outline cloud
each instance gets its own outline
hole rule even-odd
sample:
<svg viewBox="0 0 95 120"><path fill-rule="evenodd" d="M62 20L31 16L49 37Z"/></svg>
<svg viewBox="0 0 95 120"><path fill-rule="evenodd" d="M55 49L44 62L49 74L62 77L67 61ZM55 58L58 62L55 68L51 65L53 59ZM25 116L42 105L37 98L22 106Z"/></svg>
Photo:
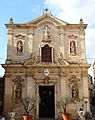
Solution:
<svg viewBox="0 0 95 120"><path fill-rule="evenodd" d="M67 0L69 1L63 0L46 0L45 2L45 6L49 8L55 16L69 23L79 23L80 18L83 18L84 23L88 24L88 26L86 30L86 36L85 40L86 44L86 50L88 61L91 65L93 63L95 56L95 46L94 48L95 42L95 9L94 11L95 7L95 0L78 0L80 1L74 0ZM93 72L92 66L89 70L89 72L92 76L93 74L92 70Z"/></svg>
<svg viewBox="0 0 95 120"><path fill-rule="evenodd" d="M95 58L95 45L94 47L95 43L95 28L87 28L85 38L86 36L86 45L87 51L87 55L89 55L88 58L89 56Z"/></svg>
<svg viewBox="0 0 95 120"><path fill-rule="evenodd" d="M95 1L93 0L86 0L82 1L82 0L79 1L73 0L74 1L70 0L67 1L63 0L46 0L45 5L49 8L51 9L49 10L55 11L54 13L61 18L66 19L67 22L71 21L74 22L76 20L77 21L82 17L86 19L86 22L92 22L89 24L94 23L95 25L95 20L93 19L92 19L95 14L94 7L95 9Z"/></svg>
<svg viewBox="0 0 95 120"><path fill-rule="evenodd" d="M41 9L40 6L41 5L37 5L34 7L32 7L32 12L36 13L37 11Z"/></svg>

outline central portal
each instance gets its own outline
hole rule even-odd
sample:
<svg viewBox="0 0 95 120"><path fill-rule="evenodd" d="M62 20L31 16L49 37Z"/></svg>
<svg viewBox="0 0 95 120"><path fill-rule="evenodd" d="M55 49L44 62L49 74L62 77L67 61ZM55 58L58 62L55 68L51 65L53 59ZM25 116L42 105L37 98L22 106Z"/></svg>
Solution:
<svg viewBox="0 0 95 120"><path fill-rule="evenodd" d="M54 118L55 114L55 101L54 97L55 99L54 94L54 86L39 86L39 93L41 101L39 105L39 118Z"/></svg>

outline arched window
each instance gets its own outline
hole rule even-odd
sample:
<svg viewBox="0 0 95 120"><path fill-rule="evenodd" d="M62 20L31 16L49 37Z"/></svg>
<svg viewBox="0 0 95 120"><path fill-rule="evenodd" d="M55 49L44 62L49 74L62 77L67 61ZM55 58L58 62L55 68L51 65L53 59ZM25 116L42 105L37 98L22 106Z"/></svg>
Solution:
<svg viewBox="0 0 95 120"><path fill-rule="evenodd" d="M17 53L22 53L23 51L23 44L21 40L20 39L17 43Z"/></svg>
<svg viewBox="0 0 95 120"><path fill-rule="evenodd" d="M45 45L45 46L41 48L41 61L44 62L52 62L52 47L49 47L49 45Z"/></svg>
<svg viewBox="0 0 95 120"><path fill-rule="evenodd" d="M70 54L76 54L76 45L75 41L71 41L70 44Z"/></svg>

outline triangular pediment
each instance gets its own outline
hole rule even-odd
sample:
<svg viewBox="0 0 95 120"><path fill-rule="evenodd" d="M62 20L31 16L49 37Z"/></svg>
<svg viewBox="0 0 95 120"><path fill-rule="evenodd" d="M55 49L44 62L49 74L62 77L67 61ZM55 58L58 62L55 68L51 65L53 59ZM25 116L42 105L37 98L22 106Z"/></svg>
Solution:
<svg viewBox="0 0 95 120"><path fill-rule="evenodd" d="M87 25L88 24L79 23L81 24L70 24L54 16L50 13L43 13L41 16L28 22L26 22L22 24L16 24L12 21L14 20L9 21L9 24L5 24L7 29L11 28L9 27L18 28L29 28L29 27L34 29L40 26L49 24L52 25L56 26L57 27L62 27L67 26L69 28L73 27L74 28L83 27L81 28L86 29Z"/></svg>
<svg viewBox="0 0 95 120"><path fill-rule="evenodd" d="M51 14L45 14L44 12L44 14L37 18L33 20L26 23L25 24L29 26L35 25L33 26L35 26L39 25L43 23L43 24L46 23L50 23L55 25L56 26L60 26L60 25L64 26L68 24L68 23L65 22L57 18Z"/></svg>

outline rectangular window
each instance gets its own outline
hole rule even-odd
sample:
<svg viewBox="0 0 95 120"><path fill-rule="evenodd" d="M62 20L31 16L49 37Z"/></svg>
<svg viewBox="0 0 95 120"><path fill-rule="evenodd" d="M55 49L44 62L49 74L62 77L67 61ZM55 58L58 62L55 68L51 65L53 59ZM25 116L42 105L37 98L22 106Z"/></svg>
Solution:
<svg viewBox="0 0 95 120"><path fill-rule="evenodd" d="M43 48L42 46L41 53L41 61L44 62L52 62L52 48L48 46L44 46Z"/></svg>

